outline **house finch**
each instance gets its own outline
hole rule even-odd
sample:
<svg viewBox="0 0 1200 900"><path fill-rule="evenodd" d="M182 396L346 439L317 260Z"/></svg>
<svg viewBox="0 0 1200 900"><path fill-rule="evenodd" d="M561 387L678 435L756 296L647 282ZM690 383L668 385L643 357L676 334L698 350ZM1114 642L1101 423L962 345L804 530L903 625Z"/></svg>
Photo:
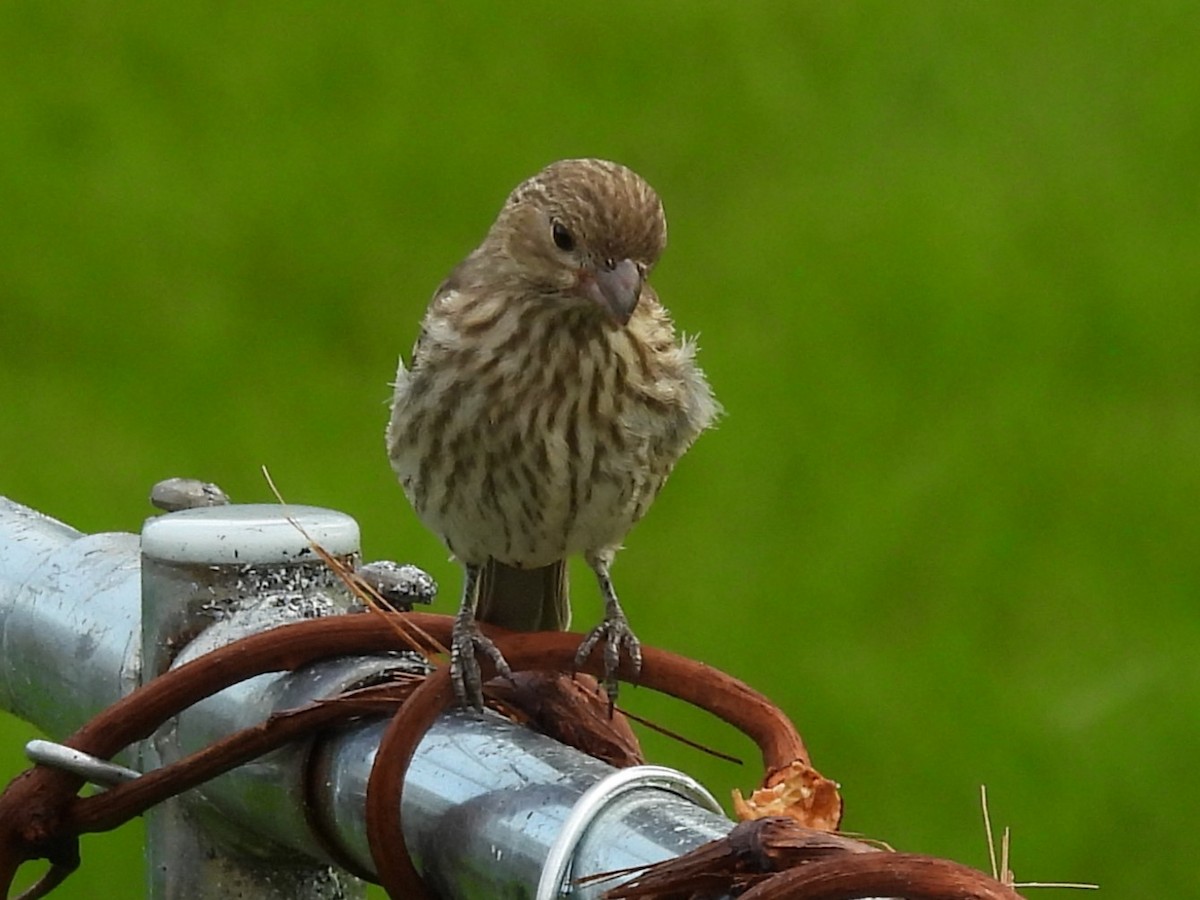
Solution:
<svg viewBox="0 0 1200 900"><path fill-rule="evenodd" d="M478 651L489 655L501 674L510 674L500 652L477 628L477 619L517 630L567 629L570 617L565 559L581 552L599 581L606 617L579 645L578 662L603 640L607 690L613 698L622 650L638 670L641 651L614 591L609 568L625 534L642 517L681 455L721 411L686 339L677 342L671 319L645 280L665 247L667 226L657 193L633 171L612 162L584 159L557 161L513 190L484 240L439 286L425 315L409 368L400 363L386 438L391 464L419 518L441 538L466 571L451 644L451 675L460 702L482 708Z"/></svg>

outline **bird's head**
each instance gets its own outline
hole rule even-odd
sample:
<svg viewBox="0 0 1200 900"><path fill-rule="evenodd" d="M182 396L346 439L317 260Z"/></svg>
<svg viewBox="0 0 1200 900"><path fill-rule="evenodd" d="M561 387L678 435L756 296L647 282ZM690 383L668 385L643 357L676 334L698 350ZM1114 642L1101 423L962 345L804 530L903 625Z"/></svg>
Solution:
<svg viewBox="0 0 1200 900"><path fill-rule="evenodd" d="M595 305L617 325L626 325L637 305L645 280L666 245L666 221L659 196L638 174L620 164L594 159L574 159L555 162L518 186L511 194L487 237L496 253L505 257L509 276L519 279L529 292Z"/></svg>

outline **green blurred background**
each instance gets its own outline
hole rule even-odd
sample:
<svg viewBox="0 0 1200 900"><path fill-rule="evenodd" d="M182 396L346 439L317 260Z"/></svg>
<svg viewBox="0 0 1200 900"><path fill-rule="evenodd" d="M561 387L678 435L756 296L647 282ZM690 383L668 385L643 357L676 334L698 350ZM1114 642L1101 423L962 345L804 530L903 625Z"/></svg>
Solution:
<svg viewBox="0 0 1200 900"><path fill-rule="evenodd" d="M389 382L434 286L481 236L510 187L554 158L595 154L629 163L661 191L672 236L654 283L684 330L702 333L702 360L729 414L691 453L617 563L617 583L642 641L703 659L771 694L797 721L820 768L843 784L849 828L909 849L987 865L977 786L989 785L994 820L1014 826L1017 878L1100 881L1108 896L1185 896L1195 891L1200 577L1200 13L1194 3L642 2L516 5L47 3L7 0L0 20L0 492L87 531L139 529L152 482L175 474L215 480L240 501L270 499L258 467L266 463L288 499L343 509L362 523L366 556L416 561L436 573L452 611L460 574L404 503L381 447ZM628 689L629 706L748 760L741 769L651 737L653 758L696 774L722 797L760 775L751 746L703 717ZM139 830L87 839L83 869L58 896L115 899L141 895ZM16 774L29 725L0 721L0 778ZM586 570L575 569L576 623L591 625L601 608Z"/></svg>

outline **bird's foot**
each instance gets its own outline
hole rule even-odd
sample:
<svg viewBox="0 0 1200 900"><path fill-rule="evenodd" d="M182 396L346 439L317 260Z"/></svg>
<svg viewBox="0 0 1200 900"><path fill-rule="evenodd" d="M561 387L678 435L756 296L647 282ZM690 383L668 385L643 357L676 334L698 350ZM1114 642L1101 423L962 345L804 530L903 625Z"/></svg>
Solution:
<svg viewBox="0 0 1200 900"><path fill-rule="evenodd" d="M451 641L450 656L450 671L452 686L460 706L470 706L480 712L484 708L481 672L476 653L481 652L493 662L498 675L508 678L512 677L511 669L501 653L492 641L481 633L474 622L456 622Z"/></svg>
<svg viewBox="0 0 1200 900"><path fill-rule="evenodd" d="M640 672L642 659L640 644L623 614L607 616L604 621L589 632L577 650L575 661L576 667L582 667L598 643L604 640L604 673L602 681L611 706L615 702L618 692L617 672L620 668L622 649L626 654L634 677Z"/></svg>

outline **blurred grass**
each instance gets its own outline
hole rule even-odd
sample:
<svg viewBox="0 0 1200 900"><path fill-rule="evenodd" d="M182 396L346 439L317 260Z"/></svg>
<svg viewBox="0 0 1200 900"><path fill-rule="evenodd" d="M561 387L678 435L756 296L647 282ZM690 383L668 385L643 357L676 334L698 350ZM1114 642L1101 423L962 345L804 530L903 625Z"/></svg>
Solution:
<svg viewBox="0 0 1200 900"><path fill-rule="evenodd" d="M638 168L666 198L673 243L654 280L684 330L702 332L704 364L730 413L691 453L619 562L617 580L641 638L728 669L770 694L798 721L822 770L844 784L848 828L915 850L986 864L976 786L989 784L994 820L1014 825L1018 877L1098 881L1114 896L1185 895L1194 889L1195 717L1199 702L1200 210L1200 15L1190 3L643 3L420 6L75 4L69 7L13 0L0 6L0 457L0 492L86 530L138 530L150 484L175 473L215 480L241 501L269 499L257 468L267 462L288 499L342 508L362 522L366 555L419 561L438 575L449 612L459 574L408 510L381 451L388 383L433 287L481 235L509 188L548 161L573 154L613 157ZM630 705L748 758L743 770L648 737L655 759L695 773L721 795L758 778L751 747L701 718L630 690ZM140 895L139 832L87 840L84 867L60 896L102 898ZM27 725L4 720L0 776L16 774ZM577 623L600 612L585 572L576 570Z"/></svg>

